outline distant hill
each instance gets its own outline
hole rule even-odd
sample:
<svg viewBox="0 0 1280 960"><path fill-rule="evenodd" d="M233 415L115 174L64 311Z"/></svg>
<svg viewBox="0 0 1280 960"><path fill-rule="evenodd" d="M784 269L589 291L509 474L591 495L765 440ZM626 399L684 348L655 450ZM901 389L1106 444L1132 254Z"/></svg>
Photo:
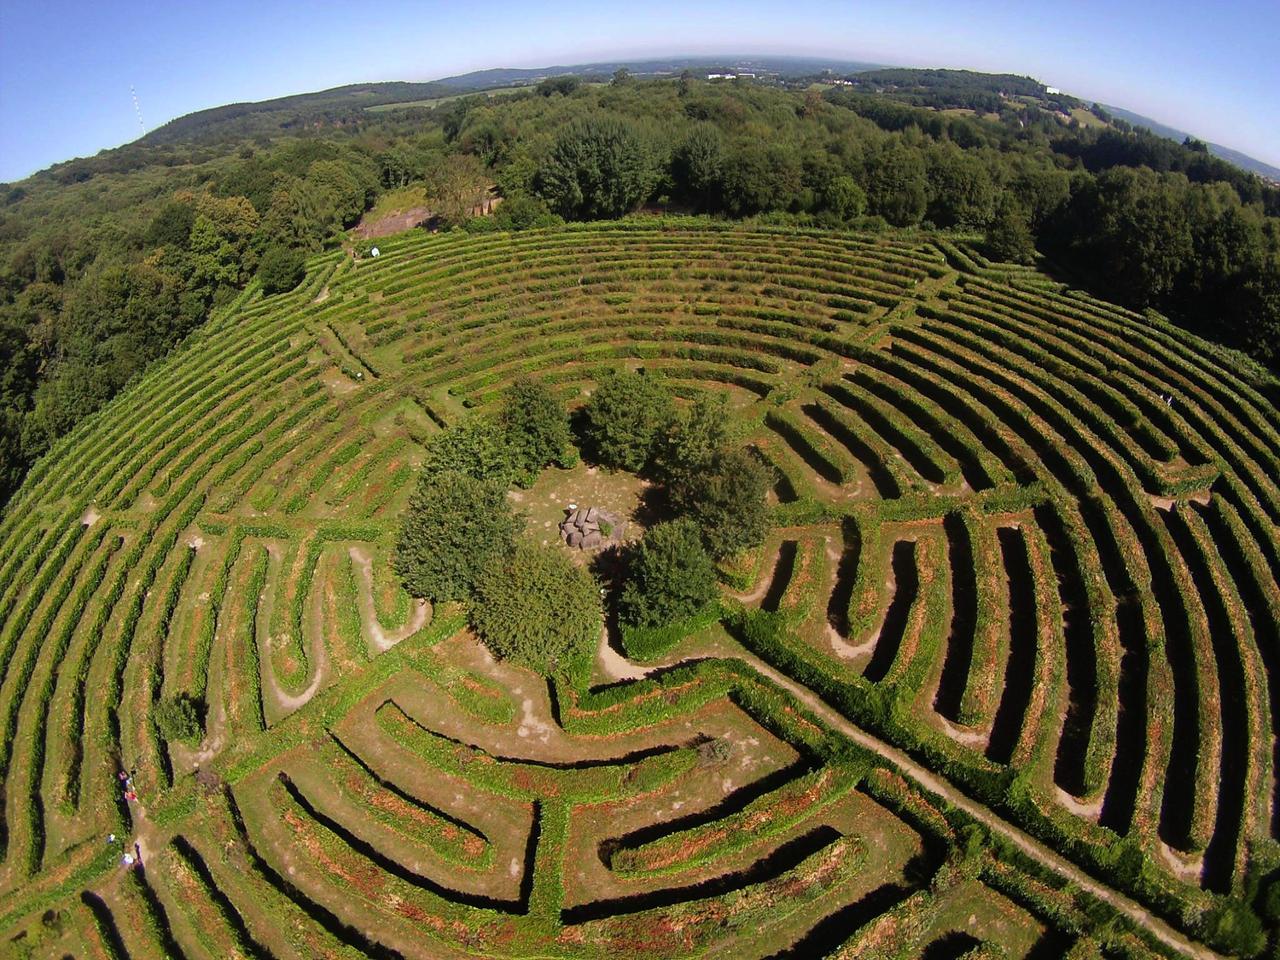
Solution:
<svg viewBox="0 0 1280 960"><path fill-rule="evenodd" d="M341 126L358 121L365 108L399 103L403 104L494 88L535 83L547 77L566 75L607 78L621 67L640 77L673 76L687 69L696 72L750 72L758 76L784 79L810 76L827 72L846 74L877 68L877 64L806 57L765 57L706 56L696 57L606 61L574 65L555 65L538 68L500 68L481 70L428 82L375 82L346 85L316 92L286 96L263 101L235 103L190 113L159 126L140 139L142 145L157 146L182 142L207 142L299 131L310 125Z"/></svg>
<svg viewBox="0 0 1280 960"><path fill-rule="evenodd" d="M808 57L768 56L709 56L608 61L574 65L557 65L527 69L490 69L441 79L438 83L459 90L477 90L493 87L535 82L547 77L567 75L584 76L609 76L622 67L638 76L676 75L687 69L696 72L746 72L783 78L805 77L828 71L835 73L851 73L874 69L880 66L872 63Z"/></svg>
<svg viewBox="0 0 1280 960"><path fill-rule="evenodd" d="M262 101L235 103L194 112L167 122L135 142L143 146L161 147L184 142L214 143L300 132L309 127L340 127L360 124L368 108L391 105L415 106L424 101L504 87L532 85L547 77L571 75L589 79L606 79L621 67L638 77L675 76L686 70L703 75L710 73L748 73L759 79L786 82L832 75L851 79L854 87L863 92L880 94L910 105L943 108L961 106L983 112L997 112L1006 98L1013 97L1065 112L1087 103L1047 87L1034 78L968 71L886 67L878 64L816 57L705 55L553 65L535 68L497 68L475 71L428 82L375 82L354 84ZM1207 142L1210 153L1243 169L1280 184L1280 169L1223 145ZM1103 104L1112 115L1181 143L1189 134L1128 110Z"/></svg>
<svg viewBox="0 0 1280 960"><path fill-rule="evenodd" d="M342 86L316 92L287 96L263 101L235 103L199 111L172 120L147 133L139 142L146 145L159 145L187 141L196 141L302 129L310 122L340 122L345 117L354 117L365 107L445 96L459 91L438 82L378 82Z"/></svg>
<svg viewBox="0 0 1280 960"><path fill-rule="evenodd" d="M1280 168L1255 159L1237 150L1204 140L1210 153L1249 171L1276 182L1280 182ZM1116 117L1145 128L1158 135L1181 142L1190 137L1201 139L1184 131L1169 126L1152 119L1122 108L1101 104L1107 111Z"/></svg>

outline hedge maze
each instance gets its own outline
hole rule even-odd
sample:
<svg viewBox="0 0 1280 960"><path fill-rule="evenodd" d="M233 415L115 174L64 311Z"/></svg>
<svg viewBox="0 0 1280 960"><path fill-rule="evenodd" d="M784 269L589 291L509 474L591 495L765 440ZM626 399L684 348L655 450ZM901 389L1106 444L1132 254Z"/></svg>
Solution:
<svg viewBox="0 0 1280 960"><path fill-rule="evenodd" d="M282 296L242 298L36 465L0 523L0 927L6 952L53 957L461 957L465 956L1070 957L1214 956L1210 918L1276 859L1280 825L1280 423L1274 391L1190 336L940 238L849 235L657 221L474 236L409 233L387 240L377 261L332 254L312 262L303 288ZM727 393L743 442L774 470L773 529L763 546L722 566L724 619L689 635L655 665L554 684L488 658L453 608L431 609L400 590L388 558L425 438L494 401L513 377L530 374L579 404L606 370L624 365L663 375L679 397ZM168 743L151 718L158 703L183 694L203 705L201 737ZM131 772L137 803L123 798L119 772ZM136 839L142 866L118 865Z"/></svg>

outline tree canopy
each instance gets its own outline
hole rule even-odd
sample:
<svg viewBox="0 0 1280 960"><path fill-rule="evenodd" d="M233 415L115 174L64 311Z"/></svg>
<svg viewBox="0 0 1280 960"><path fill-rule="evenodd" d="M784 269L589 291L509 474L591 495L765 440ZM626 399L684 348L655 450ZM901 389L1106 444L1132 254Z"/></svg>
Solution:
<svg viewBox="0 0 1280 960"><path fill-rule="evenodd" d="M640 627L658 627L686 618L698 612L717 595L715 566L703 546L697 522L684 518L655 525L645 535L633 552L628 565L628 578L620 599L620 614L625 623Z"/></svg>
<svg viewBox="0 0 1280 960"><path fill-rule="evenodd" d="M549 676L575 672L594 655L602 624L600 588L589 572L575 565L562 550L545 548L521 541L510 554L489 564L478 582L471 618L479 636L496 656Z"/></svg>
<svg viewBox="0 0 1280 960"><path fill-rule="evenodd" d="M577 461L577 454L573 447L568 416L564 406L544 383L524 377L516 380L504 392L498 421L506 438L515 466L516 479L524 485L529 484L546 465L553 462L566 467Z"/></svg>
<svg viewBox="0 0 1280 960"><path fill-rule="evenodd" d="M649 464L658 443L674 416L675 406L670 392L659 379L641 372L626 371L612 373L601 382L584 408L585 436L594 453L605 466L637 472Z"/></svg>
<svg viewBox="0 0 1280 960"><path fill-rule="evenodd" d="M574 122L560 133L537 175L537 189L555 212L572 219L592 219L617 217L632 210L648 197L657 179L657 163L649 140L635 122L611 115L594 115Z"/></svg>
<svg viewBox="0 0 1280 960"><path fill-rule="evenodd" d="M285 292L294 289L302 280L305 274L305 261L301 252L297 249L282 245L276 245L267 249L263 255L258 268L258 277L264 293L268 295Z"/></svg>
<svg viewBox="0 0 1280 960"><path fill-rule="evenodd" d="M508 556L524 521L514 513L503 484L450 470L422 474L403 517L393 559L393 567L409 594L436 602L459 601L470 599L485 569Z"/></svg>
<svg viewBox="0 0 1280 960"><path fill-rule="evenodd" d="M707 550L714 558L723 558L761 543L768 528L768 509L766 497L770 484L769 474L761 463L744 449L718 452L704 469L690 472L672 486L671 497L674 505L697 523Z"/></svg>

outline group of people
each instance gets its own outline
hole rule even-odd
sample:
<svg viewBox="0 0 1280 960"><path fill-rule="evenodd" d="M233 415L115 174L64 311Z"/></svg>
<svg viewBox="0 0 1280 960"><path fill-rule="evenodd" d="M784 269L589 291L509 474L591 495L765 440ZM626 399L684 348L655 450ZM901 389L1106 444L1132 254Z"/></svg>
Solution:
<svg viewBox="0 0 1280 960"><path fill-rule="evenodd" d="M124 868L129 869L142 866L142 858L139 841L135 839L132 845L132 852L129 852L127 848L121 858L120 864ZM118 841L117 837L114 833L110 833L107 838L108 845L115 845Z"/></svg>
<svg viewBox="0 0 1280 960"><path fill-rule="evenodd" d="M133 773L122 770L118 774L118 779L120 782L124 796L127 801L136 802L138 799L137 795L133 788L132 783Z"/></svg>
<svg viewBox="0 0 1280 960"><path fill-rule="evenodd" d="M132 783L133 771L126 772L123 768L117 774L124 798L130 802L137 802L138 798ZM142 861L140 845L136 839L133 843L133 852L126 850L121 858L121 866L127 869L141 867ZM108 835L107 840L108 844L116 844L117 836L113 833Z"/></svg>

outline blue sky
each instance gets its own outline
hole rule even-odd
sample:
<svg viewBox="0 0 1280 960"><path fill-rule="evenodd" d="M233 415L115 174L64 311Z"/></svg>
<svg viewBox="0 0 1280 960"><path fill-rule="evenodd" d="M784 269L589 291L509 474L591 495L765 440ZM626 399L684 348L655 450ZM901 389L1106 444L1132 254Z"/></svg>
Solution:
<svg viewBox="0 0 1280 960"><path fill-rule="evenodd" d="M644 3L491 1L445 3L374 0L134 3L0 0L0 180L15 180L49 164L132 140L141 133L129 89L135 87L147 129L193 110L370 80L425 80L488 67L527 67L649 55L724 53L811 54L900 65L947 66L1029 74L1072 94L1122 106L1280 166L1280 56L1280 0L1120 0L1046 3L1039 0L874 0L759 2L752 0L652 0Z"/></svg>

